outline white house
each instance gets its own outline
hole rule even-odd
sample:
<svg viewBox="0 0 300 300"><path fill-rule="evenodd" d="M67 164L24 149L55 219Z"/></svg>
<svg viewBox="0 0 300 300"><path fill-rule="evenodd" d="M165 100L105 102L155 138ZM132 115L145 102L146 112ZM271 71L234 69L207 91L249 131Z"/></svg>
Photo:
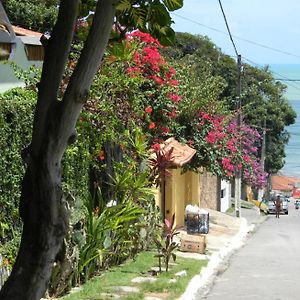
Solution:
<svg viewBox="0 0 300 300"><path fill-rule="evenodd" d="M23 84L15 75L13 70L9 63L10 62L14 62L23 69L27 69L33 65L41 67L44 55L44 50L40 41L41 33L36 32L15 26L12 26L6 14L1 2L0 3L0 92L2 92L16 86L22 86Z"/></svg>
<svg viewBox="0 0 300 300"><path fill-rule="evenodd" d="M220 211L222 212L226 212L231 206L231 186L230 182L223 180L221 180L221 187L220 204Z"/></svg>

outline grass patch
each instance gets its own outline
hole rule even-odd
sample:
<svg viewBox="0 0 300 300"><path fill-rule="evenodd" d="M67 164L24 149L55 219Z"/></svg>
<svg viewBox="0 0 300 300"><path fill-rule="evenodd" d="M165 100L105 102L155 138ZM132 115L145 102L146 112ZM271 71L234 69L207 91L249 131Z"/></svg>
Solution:
<svg viewBox="0 0 300 300"><path fill-rule="evenodd" d="M69 295L63 298L65 300L100 300L109 299L109 294L116 294L125 300L143 300L145 294L159 293L163 293L166 299L174 299L180 296L185 290L189 282L193 276L199 273L202 267L207 265L207 261L188 258L184 258L178 257L175 265L171 264L169 272L163 272L154 277L158 279L154 282L140 283L132 283L131 280L136 277L147 276L150 269L158 266L157 258L154 258L155 252L141 252L135 261L131 260L127 261L124 265L112 268L100 276L95 277L86 283L81 291ZM117 290L121 286L130 286L139 288L139 292L133 293L134 292L127 293ZM179 278L175 276L175 273L184 270L187 272L187 276L181 277ZM170 283L170 279L174 279L174 278L178 279L174 283ZM101 295L101 293L106 293L106 295Z"/></svg>

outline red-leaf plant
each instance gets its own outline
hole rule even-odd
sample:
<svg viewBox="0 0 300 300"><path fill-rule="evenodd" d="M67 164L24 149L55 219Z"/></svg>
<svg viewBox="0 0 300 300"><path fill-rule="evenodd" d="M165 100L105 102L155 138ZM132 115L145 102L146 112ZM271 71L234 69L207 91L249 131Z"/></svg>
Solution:
<svg viewBox="0 0 300 300"><path fill-rule="evenodd" d="M164 233L163 237L159 236L155 239L156 247L157 245L158 254L155 255L155 257L158 257L159 263L159 272L161 272L161 258L163 258L165 265L166 272L168 272L170 259L172 258L175 263L176 259L176 255L174 252L178 247L178 243L176 243L173 239L175 235L179 234L179 233L176 228L175 223L175 214L173 214L171 221L167 219L164 220Z"/></svg>

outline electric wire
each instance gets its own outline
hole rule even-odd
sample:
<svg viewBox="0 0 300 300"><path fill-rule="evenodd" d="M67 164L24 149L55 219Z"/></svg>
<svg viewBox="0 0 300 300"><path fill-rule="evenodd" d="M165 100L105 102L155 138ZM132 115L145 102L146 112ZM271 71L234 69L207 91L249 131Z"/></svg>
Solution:
<svg viewBox="0 0 300 300"><path fill-rule="evenodd" d="M225 22L228 33L221 30L208 26L179 15L176 13L172 13L176 16L199 25L207 28L224 34L229 35L229 36L234 48L236 56L238 56L238 52L235 44L233 38L234 37L238 39L243 40L250 43L278 52L300 58L300 56L295 54L294 54L267 46L253 41L242 38L232 35L230 30L224 10L222 4L220 0L218 0ZM296 89L300 90L297 86L290 84L290 82L300 82L300 79L292 79L287 77L272 70L271 69L272 73L273 73L281 77L274 80L283 81L288 85ZM261 67L260 65L243 57L246 60L252 64Z"/></svg>
<svg viewBox="0 0 300 300"><path fill-rule="evenodd" d="M230 30L227 20L224 10L222 5L221 0L218 0L222 13L226 26L229 36L234 48L236 56L238 57L239 55L235 44Z"/></svg>
<svg viewBox="0 0 300 300"><path fill-rule="evenodd" d="M286 85L290 85L289 86L300 91L300 87L296 85L290 83L291 79L287 77L274 71L271 68L271 72L276 75L282 77L282 78L287 80ZM257 66L255 67L260 67L262 66L256 63L251 60L244 57L243 58L244 60L249 62L251 64Z"/></svg>
<svg viewBox="0 0 300 300"><path fill-rule="evenodd" d="M282 50L260 43L247 39L234 35L231 36L234 37L234 38L251 44L267 49L272 51L290 56L298 58L300 58L300 55L295 54L287 51ZM197 25L211 30L217 32L227 35L228 35L228 33L210 26L208 26L199 22L196 21L189 18L185 17L173 12L172 14L177 17L195 24Z"/></svg>

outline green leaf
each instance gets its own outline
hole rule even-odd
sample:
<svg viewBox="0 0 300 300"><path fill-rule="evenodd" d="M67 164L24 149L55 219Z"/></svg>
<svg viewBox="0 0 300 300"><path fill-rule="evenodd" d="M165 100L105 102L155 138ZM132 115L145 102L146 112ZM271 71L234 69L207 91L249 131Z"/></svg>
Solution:
<svg viewBox="0 0 300 300"><path fill-rule="evenodd" d="M166 27L168 26L164 27L158 27L152 32L153 36L157 37L162 45L167 46L173 45L175 41L175 34L174 30L170 27Z"/></svg>
<svg viewBox="0 0 300 300"><path fill-rule="evenodd" d="M122 12L124 12L122 13L127 12L131 10L131 1L129 0L123 0L119 1L119 2L116 8L117 10Z"/></svg>
<svg viewBox="0 0 300 300"><path fill-rule="evenodd" d="M183 7L183 0L163 0L163 2L168 9L170 11L174 11Z"/></svg>
<svg viewBox="0 0 300 300"><path fill-rule="evenodd" d="M172 21L168 11L164 5L160 3L155 3L150 6L149 17L150 18L149 22L151 23L150 25L154 26L157 24L161 26L171 25Z"/></svg>
<svg viewBox="0 0 300 300"><path fill-rule="evenodd" d="M108 236L107 235L103 243L104 248L107 249L111 246L112 242L111 238Z"/></svg>
<svg viewBox="0 0 300 300"><path fill-rule="evenodd" d="M177 257L175 253L170 254L172 255L172 258L175 263Z"/></svg>

